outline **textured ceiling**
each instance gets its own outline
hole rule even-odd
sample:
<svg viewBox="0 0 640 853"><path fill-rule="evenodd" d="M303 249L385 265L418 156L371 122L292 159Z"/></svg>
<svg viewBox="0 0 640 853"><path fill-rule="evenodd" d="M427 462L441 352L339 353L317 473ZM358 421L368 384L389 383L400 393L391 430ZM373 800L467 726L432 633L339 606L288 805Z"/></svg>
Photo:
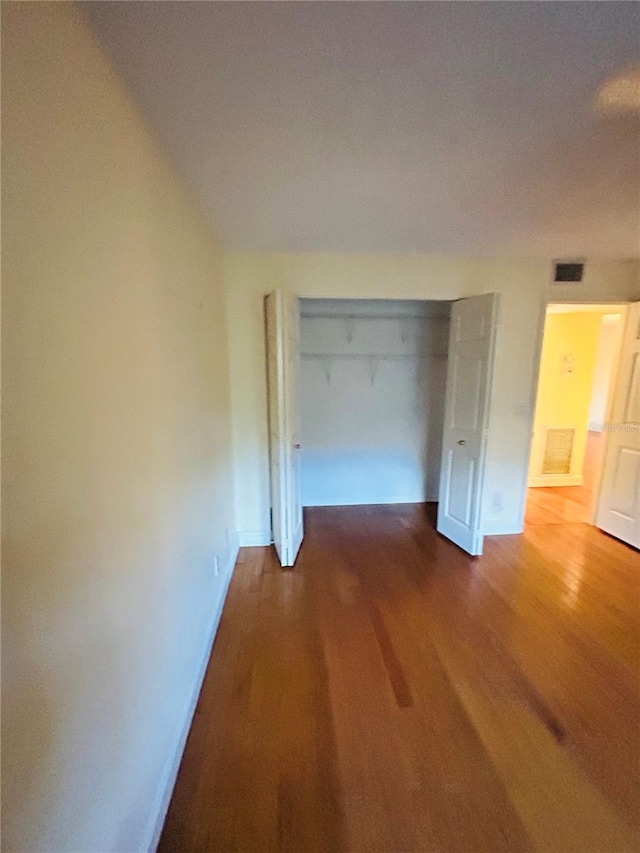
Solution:
<svg viewBox="0 0 640 853"><path fill-rule="evenodd" d="M223 242L230 248L270 251L378 251L480 254L631 257L640 254L640 114L596 111L597 88L612 75L640 63L640 4L611 2L556 3L284 2L89 2L82 7L173 160L201 200Z"/></svg>

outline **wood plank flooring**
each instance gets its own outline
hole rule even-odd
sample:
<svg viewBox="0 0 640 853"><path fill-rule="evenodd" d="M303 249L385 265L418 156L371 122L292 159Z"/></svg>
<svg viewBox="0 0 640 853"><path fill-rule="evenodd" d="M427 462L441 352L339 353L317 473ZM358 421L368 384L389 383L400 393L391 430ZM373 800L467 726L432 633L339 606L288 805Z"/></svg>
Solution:
<svg viewBox="0 0 640 853"><path fill-rule="evenodd" d="M585 457L583 465L583 482L582 486L538 487L529 488L526 512L526 521L528 525L549 524L584 523L592 524L601 468L604 454L606 436L602 433L591 431L588 435Z"/></svg>
<svg viewBox="0 0 640 853"><path fill-rule="evenodd" d="M587 524L593 524L593 507L594 497L592 492L584 486L564 486L560 487L533 487L528 489L527 505L525 518L528 525L570 524L582 523Z"/></svg>
<svg viewBox="0 0 640 853"><path fill-rule="evenodd" d="M482 558L471 559L434 532L431 507L407 506L320 508L306 511L306 538L295 570L281 570L270 549L243 549L238 561L159 848L167 851L367 851L558 851L627 851L640 849L640 554L586 524L532 525L524 535L489 538Z"/></svg>

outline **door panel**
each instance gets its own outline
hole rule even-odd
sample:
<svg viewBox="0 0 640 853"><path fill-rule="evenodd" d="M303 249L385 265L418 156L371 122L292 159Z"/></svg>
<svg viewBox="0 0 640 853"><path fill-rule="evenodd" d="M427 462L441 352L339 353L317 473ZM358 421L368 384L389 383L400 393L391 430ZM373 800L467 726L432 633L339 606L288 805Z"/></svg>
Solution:
<svg viewBox="0 0 640 853"><path fill-rule="evenodd" d="M270 475L273 541L282 566L294 565L303 537L303 517L301 495L300 425L299 406L299 307L297 298L276 290L265 298L268 382Z"/></svg>
<svg viewBox="0 0 640 853"><path fill-rule="evenodd" d="M640 469L640 451L627 447L619 447L614 464L614 471L612 483L612 497L610 510L623 518L630 520L634 519L634 509L636 494L636 486Z"/></svg>
<svg viewBox="0 0 640 853"><path fill-rule="evenodd" d="M279 307L274 293L265 298L267 355L269 440L270 468L271 512L272 533L274 544L280 561L286 558L285 549L285 518L284 493L281 436L284 429L283 368L282 342L280 332L281 320L279 316Z"/></svg>
<svg viewBox="0 0 640 853"><path fill-rule="evenodd" d="M610 427L606 434L607 440L600 497L596 522L598 527L631 545L640 548L640 302L629 307L627 320L613 396Z"/></svg>
<svg viewBox="0 0 640 853"><path fill-rule="evenodd" d="M286 407L288 438L288 480L289 484L288 509L291 566L294 564L303 539L303 520L301 462L301 425L300 402L300 311L298 298L289 296L284 298L288 316L285 328L285 367Z"/></svg>
<svg viewBox="0 0 640 853"><path fill-rule="evenodd" d="M630 423L640 423L640 352L634 352L632 358L631 379L627 405L625 411L625 420Z"/></svg>
<svg viewBox="0 0 640 853"><path fill-rule="evenodd" d="M488 417L498 312L498 294L487 294L457 301L452 308L443 439L443 449L437 530L472 555L482 554L481 511L486 453Z"/></svg>
<svg viewBox="0 0 640 853"><path fill-rule="evenodd" d="M470 432L474 432L479 428L481 411L481 396L483 378L482 373L482 364L478 362L476 356L472 355L455 356L452 393L454 402L453 407L452 424L455 429Z"/></svg>
<svg viewBox="0 0 640 853"><path fill-rule="evenodd" d="M448 511L452 518L466 526L470 526L472 521L471 514L473 491L473 487L475 483L475 460L471 457L462 453L451 454L451 472Z"/></svg>

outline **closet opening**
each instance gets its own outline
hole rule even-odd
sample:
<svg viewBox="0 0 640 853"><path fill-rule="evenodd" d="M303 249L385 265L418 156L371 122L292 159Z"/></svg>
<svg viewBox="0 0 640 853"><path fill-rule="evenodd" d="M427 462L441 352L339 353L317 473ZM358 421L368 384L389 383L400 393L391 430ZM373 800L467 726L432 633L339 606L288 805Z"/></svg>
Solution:
<svg viewBox="0 0 640 853"><path fill-rule="evenodd" d="M446 301L300 299L300 362L301 498L304 507L438 502L439 492L451 303Z"/></svg>

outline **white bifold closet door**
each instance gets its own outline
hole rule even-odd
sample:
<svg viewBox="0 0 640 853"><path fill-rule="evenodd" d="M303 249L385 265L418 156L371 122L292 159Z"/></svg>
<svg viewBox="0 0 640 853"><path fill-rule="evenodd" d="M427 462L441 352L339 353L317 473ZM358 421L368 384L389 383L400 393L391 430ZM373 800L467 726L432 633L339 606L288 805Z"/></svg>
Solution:
<svg viewBox="0 0 640 853"><path fill-rule="evenodd" d="M437 530L471 555L481 555L483 547L483 541L481 513L485 470L489 412L496 332L498 320L498 294L486 294L456 301L452 306L447 374Z"/></svg>
<svg viewBox="0 0 640 853"><path fill-rule="evenodd" d="M611 424L606 436L606 446L601 489L596 522L598 527L631 545L640 548L640 302L629 306L611 408Z"/></svg>
<svg viewBox="0 0 640 853"><path fill-rule="evenodd" d="M301 485L301 460L299 394L300 335L299 328L299 303L296 297L281 291L275 291L265 298L268 380L270 475L273 541L282 566L294 566L303 538L303 519Z"/></svg>
<svg viewBox="0 0 640 853"><path fill-rule="evenodd" d="M438 519L437 530L472 555L482 553L481 511L486 456L487 428L497 321L498 297L495 293L460 300L453 305L451 320ZM294 564L303 538L303 519L301 493L300 417L299 404L299 365L300 357L299 304L296 297L276 290L266 297L270 467L273 539L281 564L288 567Z"/></svg>

